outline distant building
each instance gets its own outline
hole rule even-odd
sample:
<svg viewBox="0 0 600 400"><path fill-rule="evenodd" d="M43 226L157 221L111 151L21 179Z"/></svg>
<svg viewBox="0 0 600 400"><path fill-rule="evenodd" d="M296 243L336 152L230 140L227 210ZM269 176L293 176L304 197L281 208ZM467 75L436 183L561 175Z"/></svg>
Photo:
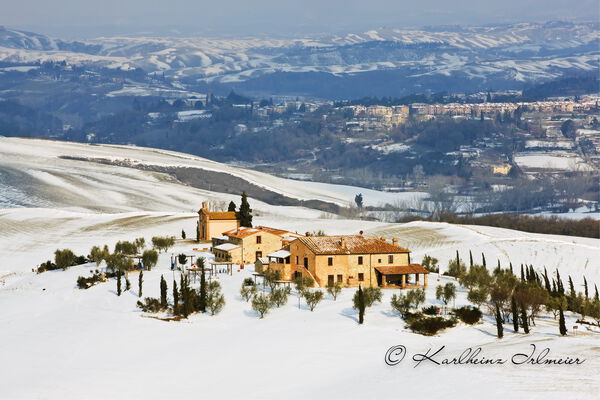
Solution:
<svg viewBox="0 0 600 400"><path fill-rule="evenodd" d="M237 212L214 212L208 211L206 201L202 202L202 207L198 212L199 216L198 225L198 239L201 241L210 241L213 236L221 235L221 233L232 229L236 229L240 226L240 222L236 213Z"/></svg>
<svg viewBox="0 0 600 400"><path fill-rule="evenodd" d="M501 175L506 176L509 174L512 167L511 165L500 165L498 166L493 166L492 171L494 175Z"/></svg>

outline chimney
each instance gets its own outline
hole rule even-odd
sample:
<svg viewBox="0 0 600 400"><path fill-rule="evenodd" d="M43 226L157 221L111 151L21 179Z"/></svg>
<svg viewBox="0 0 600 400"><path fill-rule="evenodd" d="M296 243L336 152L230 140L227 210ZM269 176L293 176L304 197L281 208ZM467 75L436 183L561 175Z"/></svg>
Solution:
<svg viewBox="0 0 600 400"><path fill-rule="evenodd" d="M392 238L392 243L394 246L398 246L398 239L395 237Z"/></svg>
<svg viewBox="0 0 600 400"><path fill-rule="evenodd" d="M207 203L208 202L204 201L202 203L202 208L203 210L207 210Z"/></svg>
<svg viewBox="0 0 600 400"><path fill-rule="evenodd" d="M340 241L340 245L342 249L345 249L346 248L346 244L345 239L344 237L341 237Z"/></svg>

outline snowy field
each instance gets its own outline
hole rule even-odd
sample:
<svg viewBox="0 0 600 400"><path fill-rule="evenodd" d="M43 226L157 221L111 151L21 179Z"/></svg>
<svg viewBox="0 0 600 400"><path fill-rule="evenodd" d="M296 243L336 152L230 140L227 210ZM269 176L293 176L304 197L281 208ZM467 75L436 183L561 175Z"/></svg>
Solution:
<svg viewBox="0 0 600 400"><path fill-rule="evenodd" d="M572 153L566 152L553 151L552 153L540 152L535 152L519 153L515 155L515 162L522 168L559 170L576 171L591 171L594 169L582 159Z"/></svg>
<svg viewBox="0 0 600 400"><path fill-rule="evenodd" d="M137 310L137 273L130 273L132 289L118 298L114 279L84 291L76 288L76 277L90 275L93 264L37 274L31 269L53 256L55 248L71 248L78 254L87 254L91 246L136 238L179 234L183 228L193 238L197 211L202 200L235 200L240 198L187 187L160 174L120 167L60 159L59 155L126 158L166 165L187 165L229 172L285 193L343 203L352 199L357 188L294 181L236 168L192 156L158 150L0 138L0 170L9 171L0 183L0 259L0 351L4 367L0 375L0 399L157 399L174 398L321 399L474 398L503 399L596 399L600 389L600 335L580 326L578 335L559 337L557 324L551 315L540 315L530 334L514 333L506 323L504 340L496 339L494 322L488 317L477 326L459 325L430 338L410 332L388 304L395 290L385 290L382 303L368 309L365 325L359 327L351 299L355 289L345 289L336 302L327 295L313 313L292 294L287 305L273 311L262 320L238 294L242 279L252 274L252 265L231 275L218 275L227 303L219 316L196 315L179 322L167 322L151 318ZM477 263L484 251L488 266L528 263L551 272L558 267L564 280L570 274L580 291L584 273L589 283L600 285L600 240L528 233L498 228L419 222L396 224L327 218L319 211L296 207L277 207L249 199L255 214L254 223L301 232L323 229L327 234L351 234L363 230L367 235L399 238L400 245L412 249L412 262L419 262L425 253L439 258L442 271L458 249L466 261L470 249ZM484 358L509 358L518 353L529 353L532 344L550 350L550 358L567 357L586 359L582 365L496 365L492 366L415 364L409 356L444 346L443 357L455 357L468 348L481 347ZM171 294L172 278L179 279L169 268L170 255L181 253L211 256L193 250L198 244L180 239L173 250L161 256L157 268L145 273L144 296L158 296L160 275L166 276ZM394 345L405 345L410 355L393 368L383 361L387 350ZM449 279L431 274L426 304L441 304L434 298L435 286ZM374 202L385 194L360 190ZM455 305L466 304L466 292L461 288ZM572 329L577 316L567 313L567 328Z"/></svg>

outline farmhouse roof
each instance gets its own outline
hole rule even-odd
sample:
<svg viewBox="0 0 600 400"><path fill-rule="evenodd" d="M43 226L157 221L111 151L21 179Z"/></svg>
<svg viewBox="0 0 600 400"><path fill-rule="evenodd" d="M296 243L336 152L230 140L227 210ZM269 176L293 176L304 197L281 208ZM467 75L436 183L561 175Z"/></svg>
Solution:
<svg viewBox="0 0 600 400"><path fill-rule="evenodd" d="M365 237L358 235L350 235L348 236L320 236L300 237L299 240L315 254L370 254L409 253L409 250L390 243L385 240L381 239Z"/></svg>
<svg viewBox="0 0 600 400"><path fill-rule="evenodd" d="M251 235L262 232L269 233L282 237L293 236L302 236L291 232L279 229L262 226L252 228L246 227L240 227L223 233L223 235L230 237L238 238L242 239Z"/></svg>

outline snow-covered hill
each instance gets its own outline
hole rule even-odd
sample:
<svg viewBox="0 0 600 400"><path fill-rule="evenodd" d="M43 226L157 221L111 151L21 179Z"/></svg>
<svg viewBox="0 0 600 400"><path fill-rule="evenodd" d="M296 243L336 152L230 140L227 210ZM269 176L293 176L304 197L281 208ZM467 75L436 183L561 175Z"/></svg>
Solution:
<svg viewBox="0 0 600 400"><path fill-rule="evenodd" d="M339 75L378 71L397 71L403 78L418 77L424 74L442 77L465 73L467 77L514 81L528 81L559 76L567 70L592 71L598 68L598 46L600 34L597 23L556 23L537 23L444 29L382 29L344 35L322 36L282 39L256 38L225 39L192 37L188 38L112 37L89 40L84 43L55 40L41 35L6 29L0 30L0 61L21 62L33 62L37 60L65 60L72 63L93 63L112 66L139 66L149 72L162 71L175 78L192 78L209 82L243 82L282 72L304 73L317 72Z"/></svg>

